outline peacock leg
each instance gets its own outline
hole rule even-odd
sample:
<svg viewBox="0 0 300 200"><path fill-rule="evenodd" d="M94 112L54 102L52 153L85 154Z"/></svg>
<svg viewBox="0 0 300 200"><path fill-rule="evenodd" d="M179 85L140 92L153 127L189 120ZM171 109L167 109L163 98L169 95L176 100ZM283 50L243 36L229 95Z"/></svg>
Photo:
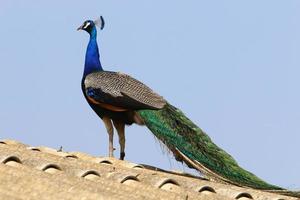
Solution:
<svg viewBox="0 0 300 200"><path fill-rule="evenodd" d="M119 137L120 151L120 160L124 160L125 154L125 123L124 123L120 121L113 120L113 123L117 131Z"/></svg>
<svg viewBox="0 0 300 200"><path fill-rule="evenodd" d="M106 117L103 117L102 119L105 125L107 132L109 136L109 157L114 157L113 154L114 149L113 144L113 126L110 118Z"/></svg>

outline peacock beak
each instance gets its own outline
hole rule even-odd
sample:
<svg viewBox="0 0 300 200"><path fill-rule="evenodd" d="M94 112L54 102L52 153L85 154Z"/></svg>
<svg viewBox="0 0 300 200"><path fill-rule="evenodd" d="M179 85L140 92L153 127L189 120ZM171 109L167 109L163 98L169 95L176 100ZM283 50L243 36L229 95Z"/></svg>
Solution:
<svg viewBox="0 0 300 200"><path fill-rule="evenodd" d="M84 24L81 25L81 26L77 28L77 31L82 30L83 30L83 28Z"/></svg>

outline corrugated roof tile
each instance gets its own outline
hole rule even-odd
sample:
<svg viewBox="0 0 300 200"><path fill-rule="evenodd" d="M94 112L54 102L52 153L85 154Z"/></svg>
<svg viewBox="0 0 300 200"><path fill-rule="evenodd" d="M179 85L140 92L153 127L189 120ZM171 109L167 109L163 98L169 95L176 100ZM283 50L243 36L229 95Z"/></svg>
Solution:
<svg viewBox="0 0 300 200"><path fill-rule="evenodd" d="M212 182L202 178L180 172L172 172L163 170L150 166L138 164L107 157L94 157L84 153L78 152L64 152L46 147L31 147L12 140L5 140L0 143L0 199L90 199L186 199L198 199L202 200L219 199L258 199L256 200L265 199L296 199L288 197L241 187Z"/></svg>

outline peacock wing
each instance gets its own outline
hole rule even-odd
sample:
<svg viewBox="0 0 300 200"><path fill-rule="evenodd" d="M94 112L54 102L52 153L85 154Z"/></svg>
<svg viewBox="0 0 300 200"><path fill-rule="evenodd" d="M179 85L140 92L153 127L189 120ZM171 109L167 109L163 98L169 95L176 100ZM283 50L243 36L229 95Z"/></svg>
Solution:
<svg viewBox="0 0 300 200"><path fill-rule="evenodd" d="M128 109L160 109L164 107L167 101L163 97L154 92L154 91L144 84L128 75L122 73L116 72L103 71L101 72L95 72L90 74L85 78L84 83L85 92L87 96L95 101L100 103L104 103Z"/></svg>

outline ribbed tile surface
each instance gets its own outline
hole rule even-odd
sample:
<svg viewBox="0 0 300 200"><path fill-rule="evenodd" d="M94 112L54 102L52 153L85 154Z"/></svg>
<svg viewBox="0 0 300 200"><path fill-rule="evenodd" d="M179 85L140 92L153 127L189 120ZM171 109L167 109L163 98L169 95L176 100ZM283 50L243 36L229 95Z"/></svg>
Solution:
<svg viewBox="0 0 300 200"><path fill-rule="evenodd" d="M71 153L59 152L53 149L45 147L32 147L10 140L5 140L0 143L0 199L28 199L32 200L39 199L70 199L74 200L129 199L181 199L186 200L191 199L210 200L214 199L218 200L235 199L264 199L268 200L291 199L297 199L265 192L212 182L185 174L157 170L153 167L148 167L112 158L102 157L93 157L83 153L75 152Z"/></svg>

